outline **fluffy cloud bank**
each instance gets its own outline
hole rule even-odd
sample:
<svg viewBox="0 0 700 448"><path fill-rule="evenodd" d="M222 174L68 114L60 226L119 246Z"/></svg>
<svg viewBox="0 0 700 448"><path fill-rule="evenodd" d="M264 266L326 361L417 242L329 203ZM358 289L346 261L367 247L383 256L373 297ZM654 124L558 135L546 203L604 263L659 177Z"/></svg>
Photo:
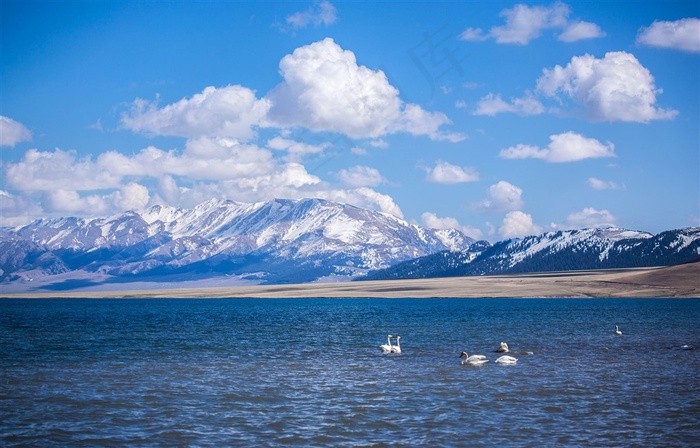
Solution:
<svg viewBox="0 0 700 448"><path fill-rule="evenodd" d="M614 146L611 142L604 144L595 139L585 137L579 134L572 132L559 134L550 136L550 144L545 148L540 148L536 146L519 144L502 150L499 154L500 158L511 159L517 159L534 158L556 163L578 161L591 158L596 158L615 157Z"/></svg>
<svg viewBox="0 0 700 448"><path fill-rule="evenodd" d="M587 117L594 121L612 121L645 122L661 119L669 119L677 115L677 111L663 109L656 106L656 94L662 91L655 86L653 76L633 55L625 52L609 52L600 60L589 54L572 58L570 62L564 67L558 65L551 69L545 69L537 82L537 91L548 97L563 101L568 99L583 108Z"/></svg>
<svg viewBox="0 0 700 448"><path fill-rule="evenodd" d="M535 93L527 91L523 97L504 101L499 94L489 93L478 102L473 114L492 116L502 113L516 113L522 115L538 115L547 111L541 100L547 98L557 101L557 112L566 106L579 107L585 117L592 121L601 121L648 122L653 120L672 119L679 113L675 110L659 108L656 104L656 95L663 92L655 86L654 78L649 71L631 54L624 52L608 52L601 60L589 54L575 57L565 66L558 65L543 70L543 75L537 80Z"/></svg>
<svg viewBox="0 0 700 448"><path fill-rule="evenodd" d="M254 128L262 123L270 107L269 100L257 99L254 91L240 85L230 85L222 88L207 87L200 93L172 104L159 108L158 103L138 99L133 103L130 112L122 114L121 120L122 126L131 131L154 135L177 136L191 138L203 136L216 137L227 137L247 141L255 136Z"/></svg>
<svg viewBox="0 0 700 448"><path fill-rule="evenodd" d="M28 141L30 141L32 137L31 132L22 124L8 117L0 116L0 146L14 147L18 143Z"/></svg>
<svg viewBox="0 0 700 448"><path fill-rule="evenodd" d="M557 38L561 41L568 42L601 37L605 35L598 25L589 22L577 21L571 21L567 18L571 12L569 6L561 2L556 2L549 6L530 6L523 4L518 4L512 8L501 11L500 16L504 17L506 23L501 26L492 27L488 33L484 33L481 28L467 28L460 36L461 40L476 41L482 41L491 38L501 44L510 44L527 45L530 41L540 37L542 31L550 29L563 30Z"/></svg>
<svg viewBox="0 0 700 448"><path fill-rule="evenodd" d="M78 157L75 151L56 150L49 152L29 150L19 162L5 164L5 177L7 186L20 194L0 194L0 204L6 213L0 219L2 225L15 225L27 219L18 220L19 204L36 203L42 207L33 211L34 216L48 213L86 215L107 214L164 202L177 206L190 207L210 198L233 198L246 202L262 201L277 197L293 198L318 197L350 203L402 217L402 213L391 197L367 188L383 181L378 171L363 166L347 170L339 176L346 185L332 185L309 173L303 165L293 162L285 162L275 158L271 150L229 139L201 137L188 141L184 151L166 151L150 146L130 156L113 151L102 153L96 158Z"/></svg>
<svg viewBox="0 0 700 448"><path fill-rule="evenodd" d="M700 19L696 18L685 18L675 21L655 21L651 26L641 29L637 37L637 43L654 47L676 49L691 52L700 52Z"/></svg>

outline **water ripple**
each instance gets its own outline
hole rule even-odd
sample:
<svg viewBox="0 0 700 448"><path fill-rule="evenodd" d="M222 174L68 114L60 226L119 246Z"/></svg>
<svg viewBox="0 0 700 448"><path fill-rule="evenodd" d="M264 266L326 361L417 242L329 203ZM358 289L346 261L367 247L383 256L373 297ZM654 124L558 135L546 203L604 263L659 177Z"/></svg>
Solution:
<svg viewBox="0 0 700 448"><path fill-rule="evenodd" d="M700 438L700 350L680 350L684 344L700 347L697 330L700 319L698 300L254 300L58 301L0 301L0 367L0 445L9 446L508 446L693 446ZM494 348L505 339L520 360L513 366L496 365ZM378 348L389 332L402 335L403 354L382 354ZM481 367L463 366L457 356L461 350L486 354L491 362ZM617 323L626 331L620 338L611 331Z"/></svg>

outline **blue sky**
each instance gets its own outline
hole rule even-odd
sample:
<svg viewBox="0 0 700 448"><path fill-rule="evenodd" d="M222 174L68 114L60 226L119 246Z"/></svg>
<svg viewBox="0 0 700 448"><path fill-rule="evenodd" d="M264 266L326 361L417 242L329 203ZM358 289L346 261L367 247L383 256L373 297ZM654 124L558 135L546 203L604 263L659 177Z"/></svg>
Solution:
<svg viewBox="0 0 700 448"><path fill-rule="evenodd" d="M653 232L700 225L700 12L697 2L459 2L52 2L2 1L1 147L0 226L14 226L48 216L106 216L159 203L188 208L213 197L251 203L276 198L320 197L387 212L427 227L457 227L471 236L495 241L553 230L608 225Z"/></svg>

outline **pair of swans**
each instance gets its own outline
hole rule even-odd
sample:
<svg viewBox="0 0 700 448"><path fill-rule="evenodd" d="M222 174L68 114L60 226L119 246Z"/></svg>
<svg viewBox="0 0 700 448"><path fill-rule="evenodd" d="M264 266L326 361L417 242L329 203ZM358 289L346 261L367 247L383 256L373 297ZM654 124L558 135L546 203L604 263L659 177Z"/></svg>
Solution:
<svg viewBox="0 0 700 448"><path fill-rule="evenodd" d="M385 353L401 353L400 341L401 337L402 336L396 336L396 345L391 345L391 340L394 336L388 334L387 344L380 345L380 349Z"/></svg>
<svg viewBox="0 0 700 448"><path fill-rule="evenodd" d="M469 356L466 352L462 351L459 357L460 358L464 356L466 358L460 363L463 365L480 366L490 361L483 355L475 355ZM518 360L514 357L506 355L503 355L496 359L494 362L503 365L509 365L516 364ZM506 353L510 352L508 345L504 342L501 342L499 346L494 352L501 353Z"/></svg>
<svg viewBox="0 0 700 448"><path fill-rule="evenodd" d="M469 356L467 352L464 351L460 353L459 358L464 356L465 358L461 363L462 365L479 366L485 364L490 361L483 355L473 355ZM508 355L504 355L496 359L495 363L503 365L512 365L517 363L517 358Z"/></svg>

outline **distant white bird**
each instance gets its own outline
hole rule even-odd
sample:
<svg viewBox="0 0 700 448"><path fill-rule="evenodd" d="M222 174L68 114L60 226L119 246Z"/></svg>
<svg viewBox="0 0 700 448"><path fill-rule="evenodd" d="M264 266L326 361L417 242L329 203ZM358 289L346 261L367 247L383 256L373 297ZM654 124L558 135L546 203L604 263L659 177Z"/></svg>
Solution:
<svg viewBox="0 0 700 448"><path fill-rule="evenodd" d="M391 338L393 338L394 337L390 334L388 335L387 344L380 345L380 349L385 353L390 353L393 347L391 344Z"/></svg>
<svg viewBox="0 0 700 448"><path fill-rule="evenodd" d="M615 333L618 335L622 335L621 329L620 331L617 325L615 327Z"/></svg>
<svg viewBox="0 0 700 448"><path fill-rule="evenodd" d="M503 342L501 342L499 346L496 350L497 353L506 353L510 351L508 346L507 343Z"/></svg>
<svg viewBox="0 0 700 448"><path fill-rule="evenodd" d="M495 361L495 362L499 364L508 365L512 365L517 363L518 359L511 356L505 355L500 357Z"/></svg>
<svg viewBox="0 0 700 448"><path fill-rule="evenodd" d="M396 339L396 345L391 347L391 353L401 353L400 341L401 337L401 336L397 336Z"/></svg>
<svg viewBox="0 0 700 448"><path fill-rule="evenodd" d="M480 366L490 361L483 355L475 355L469 356L467 352L463 351L459 356L460 359L463 355L466 358L460 363L463 365Z"/></svg>

